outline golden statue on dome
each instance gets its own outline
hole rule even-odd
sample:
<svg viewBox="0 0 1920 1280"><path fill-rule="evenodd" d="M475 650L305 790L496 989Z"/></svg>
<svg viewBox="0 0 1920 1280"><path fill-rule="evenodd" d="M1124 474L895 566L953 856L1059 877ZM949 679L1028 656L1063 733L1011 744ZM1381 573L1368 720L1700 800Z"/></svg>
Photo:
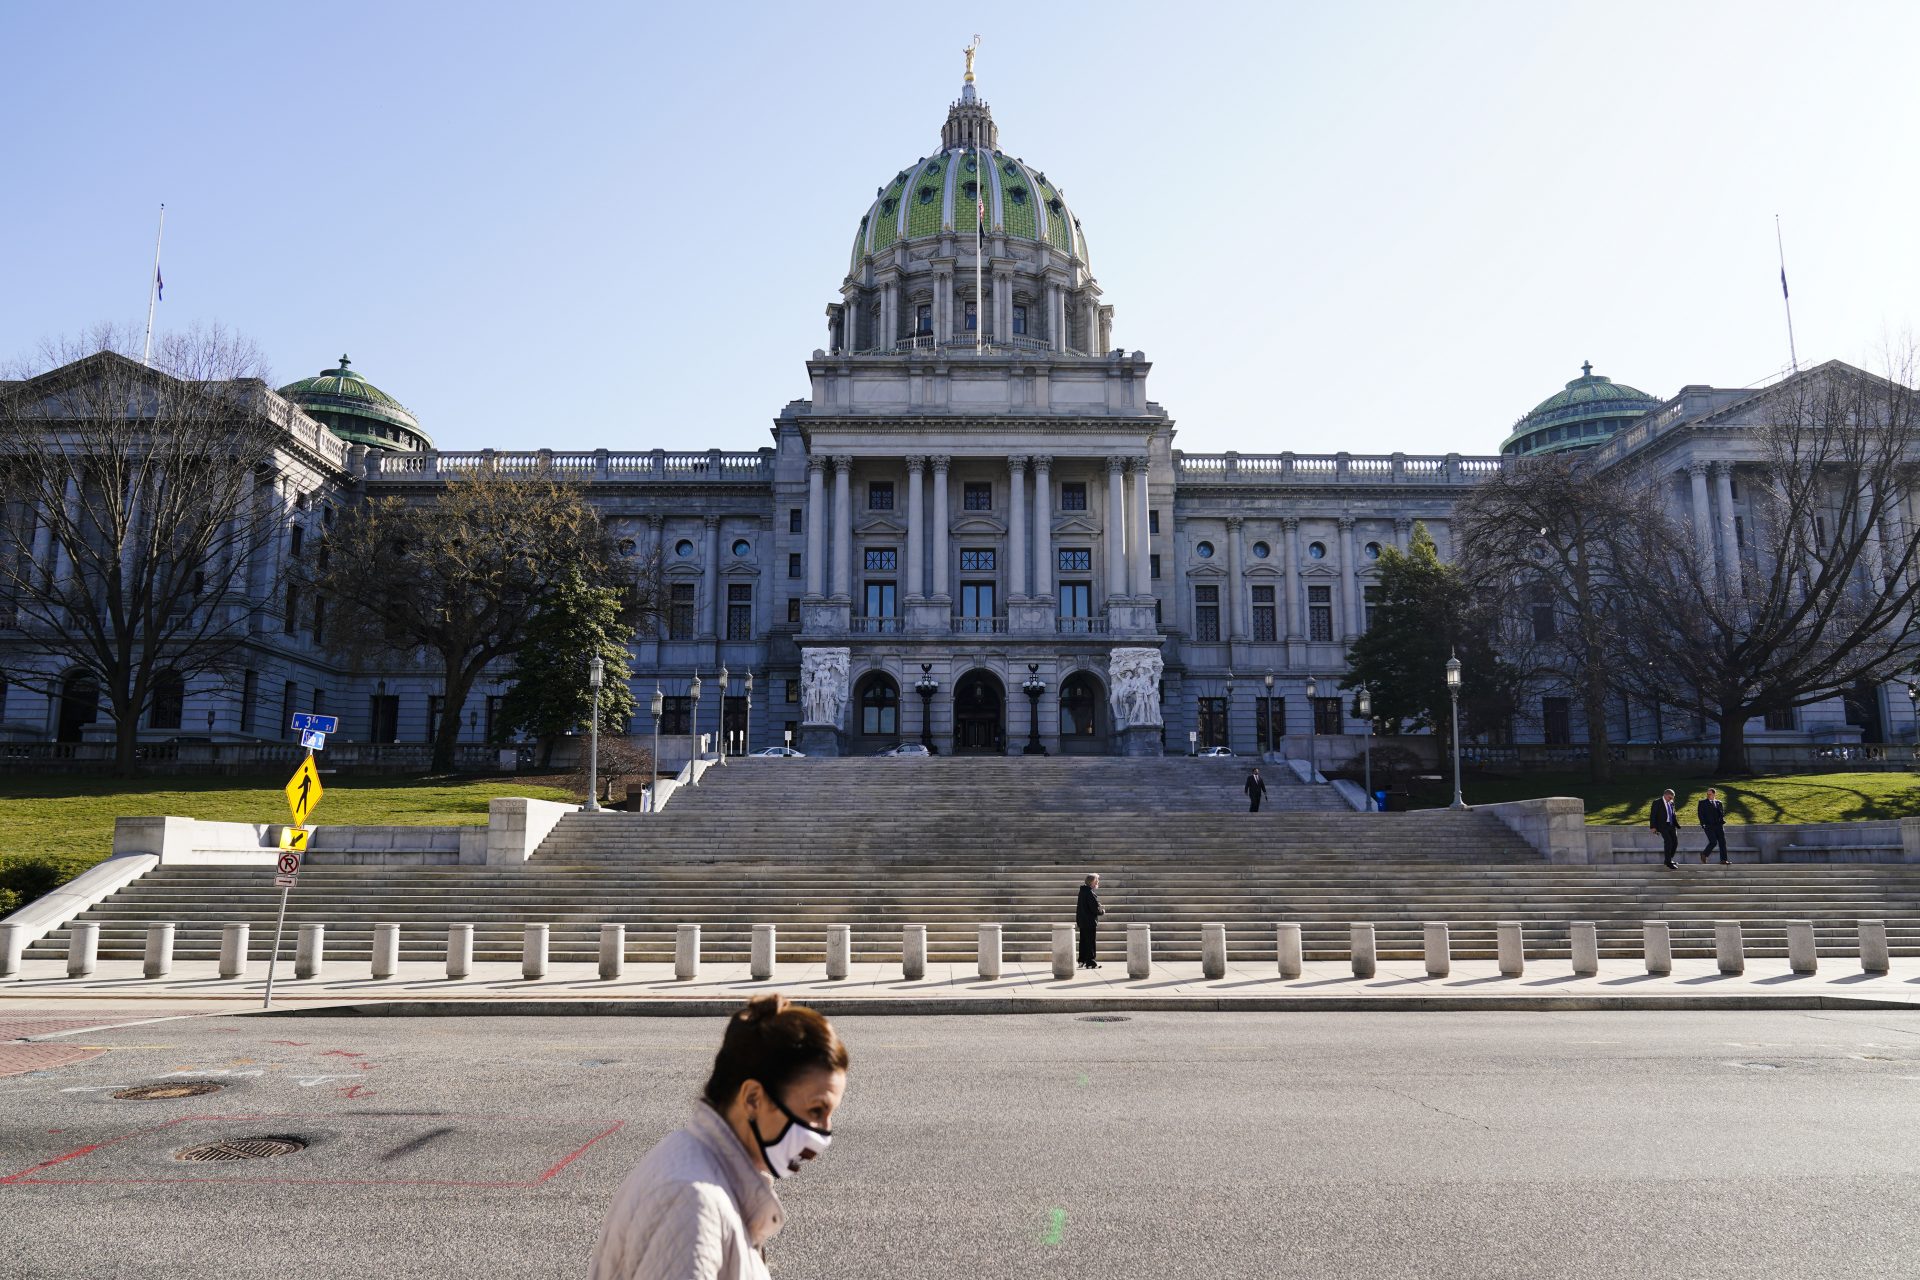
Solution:
<svg viewBox="0 0 1920 1280"><path fill-rule="evenodd" d="M964 79L966 83L974 83L974 59L981 42L981 36L976 33L973 37L971 43L962 50L966 61L966 67Z"/></svg>

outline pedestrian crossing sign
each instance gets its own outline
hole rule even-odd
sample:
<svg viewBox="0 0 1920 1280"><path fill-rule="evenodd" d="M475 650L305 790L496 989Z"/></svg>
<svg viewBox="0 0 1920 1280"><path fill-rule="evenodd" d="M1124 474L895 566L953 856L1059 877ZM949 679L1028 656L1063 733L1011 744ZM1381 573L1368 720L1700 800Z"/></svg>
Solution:
<svg viewBox="0 0 1920 1280"><path fill-rule="evenodd" d="M285 788L294 826L304 827L310 814L320 801L324 790L313 758L309 756L304 758Z"/></svg>
<svg viewBox="0 0 1920 1280"><path fill-rule="evenodd" d="M307 851L310 832L302 827L283 827L279 839L279 849L299 853Z"/></svg>

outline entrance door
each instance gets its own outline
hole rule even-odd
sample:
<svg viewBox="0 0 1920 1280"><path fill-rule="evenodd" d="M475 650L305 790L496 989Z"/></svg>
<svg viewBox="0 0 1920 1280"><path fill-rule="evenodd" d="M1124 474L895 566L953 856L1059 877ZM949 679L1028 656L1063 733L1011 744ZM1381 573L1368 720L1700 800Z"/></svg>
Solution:
<svg viewBox="0 0 1920 1280"><path fill-rule="evenodd" d="M1198 731L1197 746L1201 749L1228 745L1227 702L1224 697L1199 697L1197 706L1196 727Z"/></svg>
<svg viewBox="0 0 1920 1280"><path fill-rule="evenodd" d="M1881 743L1886 741L1883 730L1878 687L1868 682L1860 682L1849 692L1842 695L1846 724L1860 727L1862 743Z"/></svg>
<svg viewBox="0 0 1920 1280"><path fill-rule="evenodd" d="M986 672L974 671L963 677L956 688L954 697L955 743L955 754L1005 754L1004 703L998 682Z"/></svg>
<svg viewBox="0 0 1920 1280"><path fill-rule="evenodd" d="M60 705L57 741L64 743L79 743L82 739L82 729L95 723L98 711L99 691L97 682L91 674L77 673L68 678L63 687Z"/></svg>
<svg viewBox="0 0 1920 1280"><path fill-rule="evenodd" d="M1059 699L1059 741L1062 754L1104 754L1109 747L1103 723L1101 689L1094 677L1084 672L1076 672L1062 683Z"/></svg>
<svg viewBox="0 0 1920 1280"><path fill-rule="evenodd" d="M726 754L734 756L746 755L749 748L746 739L748 712L747 697L738 695L731 695L725 698L724 707L723 737Z"/></svg>

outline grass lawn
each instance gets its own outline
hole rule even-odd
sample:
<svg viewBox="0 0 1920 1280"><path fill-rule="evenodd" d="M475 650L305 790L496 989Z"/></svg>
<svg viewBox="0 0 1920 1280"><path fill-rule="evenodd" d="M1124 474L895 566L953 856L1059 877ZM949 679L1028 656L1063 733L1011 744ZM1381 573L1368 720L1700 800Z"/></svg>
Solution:
<svg viewBox="0 0 1920 1280"><path fill-rule="evenodd" d="M236 777L114 777L0 774L0 872L8 863L31 857L57 863L67 877L109 855L115 817L170 815L212 820L273 823L288 821L282 776ZM503 795L555 800L574 799L553 780L402 778L369 775L325 777L325 795L310 820L318 825L478 825L486 822L489 800Z"/></svg>
<svg viewBox="0 0 1920 1280"><path fill-rule="evenodd" d="M1466 774L1461 787L1467 803L1487 803L1552 796L1576 796L1586 801L1588 824L1645 826L1652 802L1666 786L1673 786L1683 824L1694 825L1694 807L1709 785L1718 785L1730 824L1852 821L1920 815L1920 775L1901 772L1837 772L1771 776L1717 784L1711 779L1662 779L1655 775L1631 775L1600 786L1589 781L1584 773L1538 774L1519 778ZM1451 801L1451 785L1417 784L1412 807L1442 807Z"/></svg>

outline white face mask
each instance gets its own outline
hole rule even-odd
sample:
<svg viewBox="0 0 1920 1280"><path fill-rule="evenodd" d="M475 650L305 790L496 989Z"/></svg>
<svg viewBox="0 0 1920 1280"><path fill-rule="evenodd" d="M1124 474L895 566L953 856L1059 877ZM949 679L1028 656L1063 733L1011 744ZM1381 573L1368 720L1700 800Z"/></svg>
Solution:
<svg viewBox="0 0 1920 1280"><path fill-rule="evenodd" d="M793 1114L778 1098L769 1091L765 1094L785 1116L788 1122L771 1142L761 1134L756 1120L750 1116L749 1124L769 1169L775 1178L787 1177L799 1171L803 1161L815 1158L827 1149L831 1140L831 1130L814 1128Z"/></svg>

